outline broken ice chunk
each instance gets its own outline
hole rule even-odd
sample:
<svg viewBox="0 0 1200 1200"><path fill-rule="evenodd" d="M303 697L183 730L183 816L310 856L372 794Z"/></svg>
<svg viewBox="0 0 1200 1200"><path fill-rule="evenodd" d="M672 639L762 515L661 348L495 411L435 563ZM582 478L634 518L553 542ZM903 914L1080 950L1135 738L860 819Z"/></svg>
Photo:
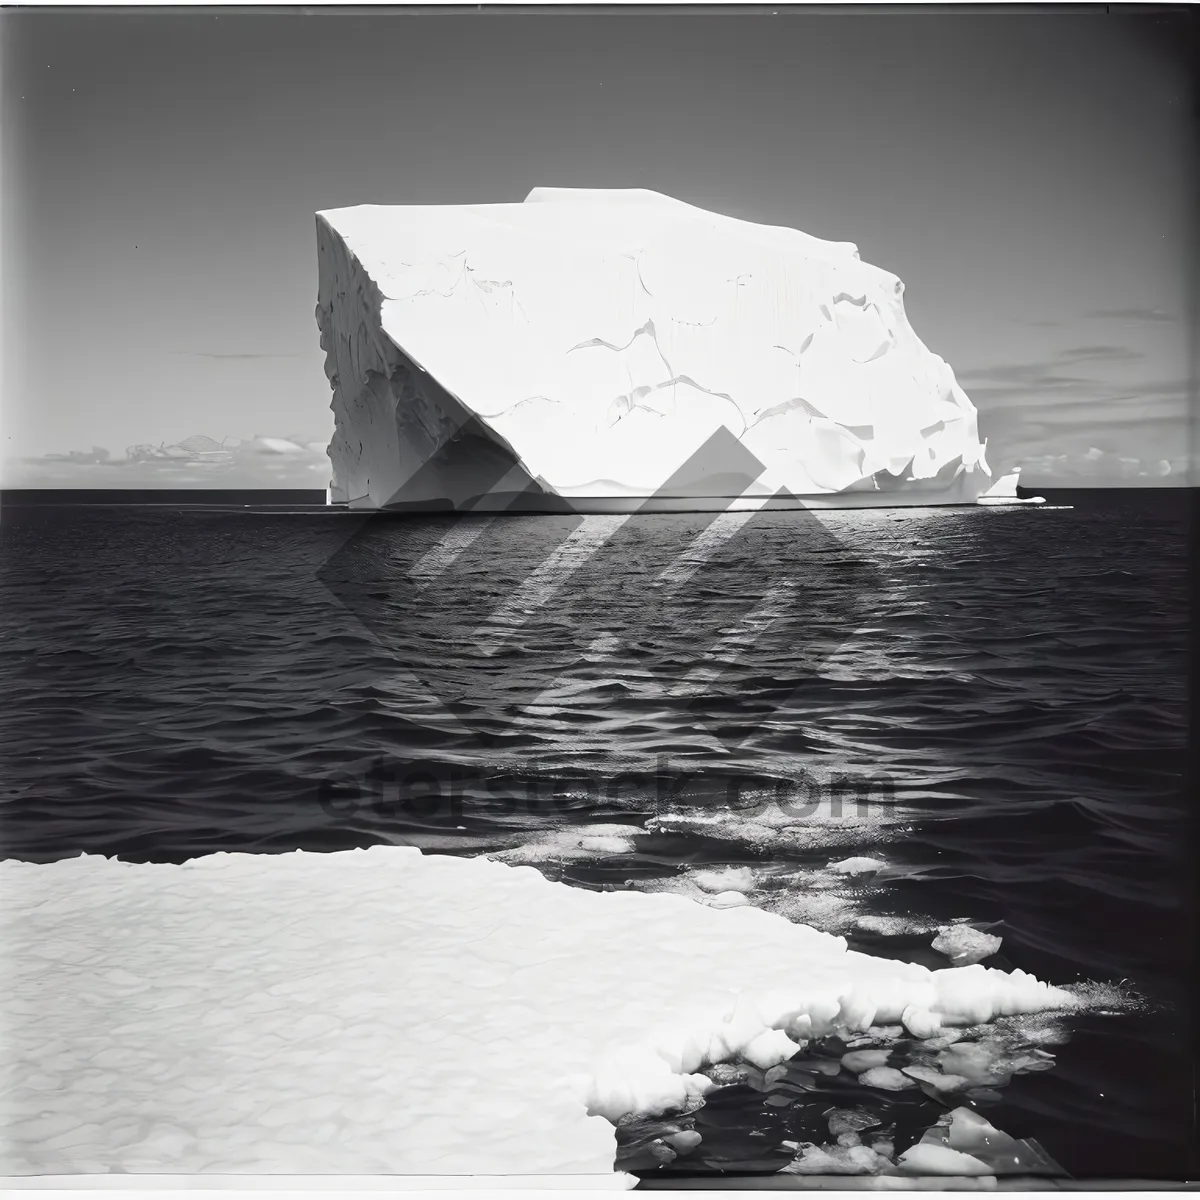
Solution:
<svg viewBox="0 0 1200 1200"><path fill-rule="evenodd" d="M967 1042L958 1042L941 1051L936 1058L944 1073L962 1075L972 1084L979 1086L1004 1085L1011 1081L1011 1072L1005 1069L1001 1054L979 1043Z"/></svg>
<svg viewBox="0 0 1200 1200"><path fill-rule="evenodd" d="M947 1114L923 1136L919 1145L933 1147L943 1147L958 1153L967 1154L986 1165L990 1173L1001 1175L1060 1175L1065 1173L1035 1141L1019 1140L996 1128L981 1115L966 1107L959 1107Z"/></svg>
<svg viewBox="0 0 1200 1200"><path fill-rule="evenodd" d="M702 1135L694 1130L681 1130L680 1132L666 1136L663 1140L678 1153L685 1154L696 1148L702 1142Z"/></svg>
<svg viewBox="0 0 1200 1200"><path fill-rule="evenodd" d="M891 1051L886 1049L853 1050L841 1057L841 1064L848 1071L856 1075L874 1067L883 1066L889 1058Z"/></svg>
<svg viewBox="0 0 1200 1200"><path fill-rule="evenodd" d="M814 1175L864 1175L875 1174L891 1168L890 1162L868 1147L862 1146L819 1146L808 1144L802 1145L794 1161L781 1169L780 1173Z"/></svg>
<svg viewBox="0 0 1200 1200"><path fill-rule="evenodd" d="M1002 943L1002 938L979 930L966 923L955 923L941 929L931 944L933 949L947 956L954 966L964 966L978 963L997 953Z"/></svg>
<svg viewBox="0 0 1200 1200"><path fill-rule="evenodd" d="M859 1075L858 1081L861 1085L891 1091L897 1091L917 1087L917 1081L910 1078L899 1070L884 1066L876 1066Z"/></svg>
<svg viewBox="0 0 1200 1200"><path fill-rule="evenodd" d="M809 1073L833 1076L840 1074L841 1064L838 1059L820 1058L797 1059L793 1058L789 1064L792 1068Z"/></svg>
<svg viewBox="0 0 1200 1200"><path fill-rule="evenodd" d="M752 1083L752 1081L762 1082L758 1071L747 1064L741 1063L722 1062L705 1067L702 1072L718 1086L727 1086Z"/></svg>
<svg viewBox="0 0 1200 1200"><path fill-rule="evenodd" d="M961 1090L970 1087L970 1081L962 1075L948 1075L929 1067L912 1065L902 1068L903 1073L917 1080L934 1094L939 1095L943 1093Z"/></svg>
<svg viewBox="0 0 1200 1200"><path fill-rule="evenodd" d="M911 1147L898 1156L897 1163L903 1173L918 1175L961 1176L985 1176L993 1173L987 1164L968 1154L944 1146L921 1142Z"/></svg>
<svg viewBox="0 0 1200 1200"><path fill-rule="evenodd" d="M830 1135L835 1137L852 1132L856 1133L864 1129L878 1126L882 1123L879 1117L861 1108L849 1109L835 1109L826 1113Z"/></svg>
<svg viewBox="0 0 1200 1200"><path fill-rule="evenodd" d="M715 893L736 892L748 892L754 888L754 871L748 867L732 868L698 870L692 877L696 885L705 892Z"/></svg>
<svg viewBox="0 0 1200 1200"><path fill-rule="evenodd" d="M880 860L869 857L852 857L830 865L829 869L839 874L852 875L857 875L876 872L885 868L886 864Z"/></svg>

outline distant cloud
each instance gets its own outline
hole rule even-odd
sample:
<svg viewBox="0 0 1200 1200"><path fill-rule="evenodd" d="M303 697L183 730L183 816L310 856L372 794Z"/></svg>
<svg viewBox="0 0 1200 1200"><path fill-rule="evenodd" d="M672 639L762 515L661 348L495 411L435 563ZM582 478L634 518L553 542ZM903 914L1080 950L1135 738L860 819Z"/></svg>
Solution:
<svg viewBox="0 0 1200 1200"><path fill-rule="evenodd" d="M1035 362L1013 363L959 371L958 379L988 420L1011 424L1016 415L1047 420L1059 427L1072 423L1129 421L1180 417L1180 411L1165 411L1173 405L1180 410L1186 405L1190 384L1184 380L1136 380L1104 378L1106 367L1139 362L1147 357L1140 351L1111 342L1067 347L1052 357Z"/></svg>
<svg viewBox="0 0 1200 1200"><path fill-rule="evenodd" d="M1135 307L1122 309L1097 310L1087 314L1090 318L1152 322L1174 322L1177 318L1173 315L1160 309L1142 308Z"/></svg>
<svg viewBox="0 0 1200 1200"><path fill-rule="evenodd" d="M1061 431L1113 430L1123 429L1138 437L1148 434L1153 426L1181 427L1187 421L1187 409L1185 405L1171 398L1157 398L1123 397L1073 405L1069 408L1055 406L1037 414L1043 429Z"/></svg>
<svg viewBox="0 0 1200 1200"><path fill-rule="evenodd" d="M1093 381L1074 375L1061 374L1064 367L1092 362L1127 362L1145 358L1142 353L1124 346L1109 344L1098 344L1064 349L1053 358L1032 363L1003 364L988 368L961 371L958 378L963 381L1017 385L1027 387L1050 388L1093 385Z"/></svg>
<svg viewBox="0 0 1200 1200"><path fill-rule="evenodd" d="M1032 453L1021 458L1023 485L1035 487L1084 485L1093 486L1193 486L1196 480L1197 460L1195 456L1175 449L1134 455L1089 444L1086 449L1078 447L1054 453Z"/></svg>
<svg viewBox="0 0 1200 1200"><path fill-rule="evenodd" d="M1092 381L1079 376L1060 373L1061 361L1055 360L1047 362L999 365L994 367L963 371L958 374L959 381L969 393L981 386L991 395L1026 395L1033 391L1043 392L1076 387L1085 388L1092 385Z"/></svg>
<svg viewBox="0 0 1200 1200"><path fill-rule="evenodd" d="M325 442L295 435L284 437L259 435L249 439L226 438L219 442L197 433L171 444L140 444L129 447L119 459L102 448L4 462L5 487L61 486L107 488L176 487L196 484L214 487L325 488L331 470Z"/></svg>
<svg viewBox="0 0 1200 1200"><path fill-rule="evenodd" d="M1193 381L1189 379L1176 379L1161 381L1140 383L1127 390L1143 396L1177 396L1186 398L1192 396Z"/></svg>
<svg viewBox="0 0 1200 1200"><path fill-rule="evenodd" d="M180 350L174 350L167 353L177 356L198 357L221 360L279 359L288 359L301 357L293 353L233 353Z"/></svg>
<svg viewBox="0 0 1200 1200"><path fill-rule="evenodd" d="M1125 347L1113 345L1098 345L1092 346L1076 347L1062 351L1059 357L1064 360L1073 362L1096 361L1126 361L1143 358L1144 354Z"/></svg>
<svg viewBox="0 0 1200 1200"><path fill-rule="evenodd" d="M1107 344L1075 345L1044 361L998 365L960 373L962 384L980 412L980 430L989 440L989 456L999 462L1040 464L1035 474L1048 484L1055 479L1083 478L1130 482L1152 476L1177 482L1195 477L1176 457L1200 442L1200 430L1192 412L1191 380L1184 378L1128 378L1130 363L1135 370L1145 357L1125 347ZM1104 453L1102 460L1087 454L1089 448ZM1161 472L1160 463L1169 462L1169 472Z"/></svg>
<svg viewBox="0 0 1200 1200"><path fill-rule="evenodd" d="M1075 430L1082 434L1090 430L1122 428L1136 437L1149 433L1152 426L1185 427L1191 425L1191 405L1188 393L1182 384L1168 382L1117 387L1094 385L1088 389L1049 395L1045 392L1021 392L1007 388L974 388L969 393L981 415L981 428L985 434L990 430L1030 436Z"/></svg>

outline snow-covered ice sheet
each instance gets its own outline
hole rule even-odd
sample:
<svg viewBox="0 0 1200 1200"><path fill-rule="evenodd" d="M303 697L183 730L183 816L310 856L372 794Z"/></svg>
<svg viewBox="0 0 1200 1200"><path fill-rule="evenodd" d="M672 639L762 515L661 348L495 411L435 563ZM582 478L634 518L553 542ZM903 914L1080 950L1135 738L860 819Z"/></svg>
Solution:
<svg viewBox="0 0 1200 1200"><path fill-rule="evenodd" d="M362 1191L408 1192L481 1190L494 1191L588 1192L633 1189L638 1183L637 1175L610 1172L596 1175L558 1175L549 1181L545 1175L369 1175L357 1176L338 1174L287 1175L187 1174L137 1174L135 1189L129 1175L121 1173L6 1176L2 1178L5 1190L50 1190L60 1193L55 1200L68 1200L95 1190L151 1192L174 1192L184 1189L230 1192L286 1191L293 1200L312 1192L336 1192L340 1194Z"/></svg>
<svg viewBox="0 0 1200 1200"><path fill-rule="evenodd" d="M94 856L47 864L0 862L3 962L0 1038L4 1047L0 1173L144 1172L597 1175L613 1172L615 1119L628 1112L656 1112L693 1100L713 1085L697 1068L737 1056L764 1068L793 1054L800 1038L891 1023L927 1030L1076 1005L1074 998L1025 974L970 967L938 971L849 952L842 940L748 906L713 908L678 895L585 891L549 881L532 868L380 847L329 854L217 854L180 865L130 864Z"/></svg>

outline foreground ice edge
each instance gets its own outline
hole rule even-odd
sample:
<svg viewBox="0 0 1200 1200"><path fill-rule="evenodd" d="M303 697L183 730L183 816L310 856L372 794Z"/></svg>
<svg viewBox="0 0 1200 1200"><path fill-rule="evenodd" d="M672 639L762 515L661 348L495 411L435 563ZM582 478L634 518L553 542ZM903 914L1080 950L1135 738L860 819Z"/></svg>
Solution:
<svg viewBox="0 0 1200 1200"><path fill-rule="evenodd" d="M1016 501L1015 475L993 480L979 433L977 412L946 362L923 345L905 316L902 283L894 274L862 261L854 244L820 240L797 230L734 219L646 190L535 188L522 204L359 206L317 213L319 281L316 315L333 395L332 500L360 507L441 505L538 507L564 498L582 511L627 511L649 496L664 507L684 495L691 505L788 493L810 507ZM758 462L758 477L735 480L720 466L659 492L685 461L722 427Z"/></svg>
<svg viewBox="0 0 1200 1200"><path fill-rule="evenodd" d="M697 1068L737 1056L766 1068L791 1056L799 1039L901 1021L918 1037L1000 1016L1076 1007L1073 996L1024 974L975 966L936 970L848 951L844 940L751 907L714 909L671 894L589 891L549 881L533 868L423 853L413 848L377 847L326 854L216 854L180 865L134 864L88 855L51 864L0 862L0 897L7 970L1 1013L7 1126L0 1141L0 1172L203 1171L374 1174L602 1174L614 1170L616 1118L683 1105L713 1086Z"/></svg>

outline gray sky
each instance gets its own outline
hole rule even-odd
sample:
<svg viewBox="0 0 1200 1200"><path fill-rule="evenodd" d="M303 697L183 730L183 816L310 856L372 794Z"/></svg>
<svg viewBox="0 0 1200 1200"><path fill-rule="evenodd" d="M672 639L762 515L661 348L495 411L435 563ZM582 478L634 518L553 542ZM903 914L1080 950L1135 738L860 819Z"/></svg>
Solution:
<svg viewBox="0 0 1200 1200"><path fill-rule="evenodd" d="M1048 483L1118 472L1120 455L1150 467L1188 455L1189 306L1194 259L1196 108L1179 17L1068 15L739 13L489 14L92 13L3 13L4 457L177 441L188 436L329 438L332 420L313 311L317 286L313 211L361 203L453 203L520 200L534 185L651 188L724 213L857 243L864 258L902 276L912 325L951 364L981 413L994 467L1024 460L1029 477ZM263 469L262 486L295 480Z"/></svg>

